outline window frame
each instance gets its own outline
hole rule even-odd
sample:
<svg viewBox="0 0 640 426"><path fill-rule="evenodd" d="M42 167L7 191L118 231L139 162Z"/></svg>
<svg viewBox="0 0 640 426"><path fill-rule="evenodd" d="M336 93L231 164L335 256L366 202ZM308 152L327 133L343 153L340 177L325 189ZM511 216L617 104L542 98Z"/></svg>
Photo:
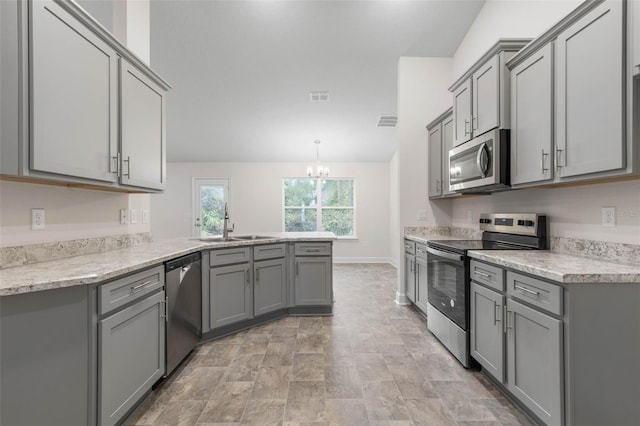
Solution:
<svg viewBox="0 0 640 426"><path fill-rule="evenodd" d="M285 221L286 216L285 211L288 209L299 209L303 206L285 206L285 182L289 180L311 180L316 182L316 206L304 206L305 209L316 209L316 231L309 232L329 232L323 230L322 223L322 210L353 210L353 235L337 236L335 237L340 240L357 240L357 202L356 179L352 177L332 177L320 178L298 177L283 177L281 186L282 190L282 217L281 224L283 232L287 232ZM322 181L328 181L330 180L344 180L352 182L353 192L353 206L323 206L322 201Z"/></svg>
<svg viewBox="0 0 640 426"><path fill-rule="evenodd" d="M225 191L224 194L224 199L228 207L229 215L231 215L232 208L231 199L231 179L228 177L192 177L192 206L191 210L192 228L192 236L195 238L204 238L201 234L201 227L196 226L197 218L199 219L200 197L199 189L201 184L218 185L223 186Z"/></svg>

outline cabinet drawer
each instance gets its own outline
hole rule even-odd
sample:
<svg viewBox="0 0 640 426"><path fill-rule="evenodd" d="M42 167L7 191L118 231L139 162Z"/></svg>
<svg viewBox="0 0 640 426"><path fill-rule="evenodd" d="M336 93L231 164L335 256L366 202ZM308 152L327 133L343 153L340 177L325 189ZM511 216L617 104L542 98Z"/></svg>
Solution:
<svg viewBox="0 0 640 426"><path fill-rule="evenodd" d="M283 257L286 255L286 244L282 243L283 244L274 244L259 246L254 246L254 260L258 260L271 259Z"/></svg>
<svg viewBox="0 0 640 426"><path fill-rule="evenodd" d="M237 247L228 249L214 250L210 251L210 265L211 267L230 264L241 263L250 261L250 247Z"/></svg>
<svg viewBox="0 0 640 426"><path fill-rule="evenodd" d="M164 266L157 266L111 282L102 285L98 287L98 314L102 315L151 293L156 291L164 286Z"/></svg>
<svg viewBox="0 0 640 426"><path fill-rule="evenodd" d="M417 243L415 245L415 249L416 259L422 260L426 262L427 258L427 252L426 248L427 248L425 244L421 244Z"/></svg>
<svg viewBox="0 0 640 426"><path fill-rule="evenodd" d="M505 290L504 283L504 270L500 268L473 260L470 261L470 276L471 280L502 292Z"/></svg>
<svg viewBox="0 0 640 426"><path fill-rule="evenodd" d="M316 243L311 242L307 243L295 243L295 256L320 256L331 255L331 243Z"/></svg>
<svg viewBox="0 0 640 426"><path fill-rule="evenodd" d="M404 239L404 245L405 253L411 254L415 254L416 247L416 243L412 241Z"/></svg>
<svg viewBox="0 0 640 426"><path fill-rule="evenodd" d="M563 290L561 286L550 283L509 271L507 273L507 292L512 298L521 300L530 304L557 315L562 315L563 295Z"/></svg>

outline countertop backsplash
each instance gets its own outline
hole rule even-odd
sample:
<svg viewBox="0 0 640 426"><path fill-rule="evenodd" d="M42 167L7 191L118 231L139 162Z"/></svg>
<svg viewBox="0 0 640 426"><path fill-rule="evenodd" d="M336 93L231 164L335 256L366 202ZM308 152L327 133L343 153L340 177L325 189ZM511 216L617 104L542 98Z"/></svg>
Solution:
<svg viewBox="0 0 640 426"><path fill-rule="evenodd" d="M0 269L48 261L82 255L99 253L134 246L138 244L152 241L152 237L150 233L139 233L135 234L127 234L81 239L66 241L0 248Z"/></svg>
<svg viewBox="0 0 640 426"><path fill-rule="evenodd" d="M555 237L551 236L550 239L551 250L564 253L595 258L623 263L640 264L640 245L600 241L588 240L571 238Z"/></svg>

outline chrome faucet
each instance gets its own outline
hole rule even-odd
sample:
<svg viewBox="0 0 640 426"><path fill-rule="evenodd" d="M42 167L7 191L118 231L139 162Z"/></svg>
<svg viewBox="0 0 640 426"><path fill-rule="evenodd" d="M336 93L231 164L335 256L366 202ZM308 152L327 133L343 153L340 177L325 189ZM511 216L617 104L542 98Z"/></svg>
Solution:
<svg viewBox="0 0 640 426"><path fill-rule="evenodd" d="M223 239L228 239L229 237L229 233L234 231L235 225L236 224L232 224L230 228L229 225L229 219L228 206L225 202L224 211L223 233Z"/></svg>

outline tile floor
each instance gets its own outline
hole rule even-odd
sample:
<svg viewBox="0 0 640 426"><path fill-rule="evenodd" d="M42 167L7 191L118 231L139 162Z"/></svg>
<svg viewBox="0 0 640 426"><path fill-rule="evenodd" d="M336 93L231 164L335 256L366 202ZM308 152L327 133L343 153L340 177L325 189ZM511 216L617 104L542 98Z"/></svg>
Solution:
<svg viewBox="0 0 640 426"><path fill-rule="evenodd" d="M396 289L396 269L386 264L343 265L334 265L335 304L333 317L287 317L199 346L173 375L158 386L154 392L124 424L131 425L232 425L240 424L281 425L526 425L532 424L481 373L465 370L428 331L424 322L412 308L397 305L394 301Z"/></svg>

